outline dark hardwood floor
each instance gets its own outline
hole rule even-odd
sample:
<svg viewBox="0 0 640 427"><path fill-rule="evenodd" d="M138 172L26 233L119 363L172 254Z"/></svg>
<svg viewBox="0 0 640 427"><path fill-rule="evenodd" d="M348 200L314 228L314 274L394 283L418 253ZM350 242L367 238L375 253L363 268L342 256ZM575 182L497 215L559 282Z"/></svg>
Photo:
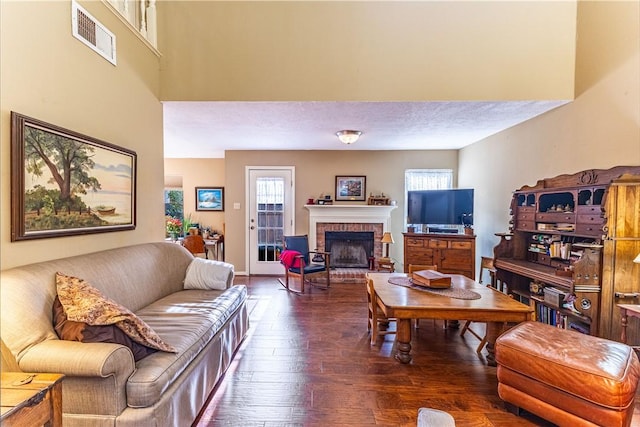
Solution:
<svg viewBox="0 0 640 427"><path fill-rule="evenodd" d="M251 310L249 334L237 353L231 366L201 414L196 426L415 426L419 407L428 407L447 411L454 417L457 426L545 426L549 424L529 414L518 417L506 411L497 393L496 368L487 366L484 358L475 352L479 340L469 334L460 338L458 330L444 329L442 321L422 320L413 341L413 362L403 366L392 357L394 335L381 336L375 346L370 345L367 330L367 314L365 284L336 283L328 290L311 288L303 295L289 294L274 277L236 277L235 282L248 284ZM633 426L640 426L640 416L637 403Z"/></svg>

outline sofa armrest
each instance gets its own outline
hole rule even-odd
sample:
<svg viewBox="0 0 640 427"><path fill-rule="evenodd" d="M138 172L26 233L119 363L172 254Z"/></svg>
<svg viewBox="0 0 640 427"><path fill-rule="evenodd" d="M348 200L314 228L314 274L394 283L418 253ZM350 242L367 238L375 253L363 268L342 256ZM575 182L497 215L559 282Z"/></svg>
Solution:
<svg viewBox="0 0 640 427"><path fill-rule="evenodd" d="M91 414L92 416L113 418L119 415L127 406L127 381L135 370L135 364L132 352L126 347L118 344L104 343L88 343L51 339L42 342L26 350L19 363L21 369L26 372L48 372L65 374L66 378L63 382L63 412L71 414Z"/></svg>
<svg viewBox="0 0 640 427"><path fill-rule="evenodd" d="M70 376L99 377L106 377L112 375L126 379L135 371L135 363L133 355L129 349L119 344L103 343L85 343L73 341L57 340L45 340L28 349L20 359L19 365L24 372L39 372L60 373Z"/></svg>

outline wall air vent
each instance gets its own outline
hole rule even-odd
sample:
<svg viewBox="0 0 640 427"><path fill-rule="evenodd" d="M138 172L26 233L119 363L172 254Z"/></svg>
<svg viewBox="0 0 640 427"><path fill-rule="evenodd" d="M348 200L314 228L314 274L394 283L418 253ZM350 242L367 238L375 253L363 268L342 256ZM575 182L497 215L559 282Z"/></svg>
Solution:
<svg viewBox="0 0 640 427"><path fill-rule="evenodd" d="M114 65L116 65L116 40L115 35L111 32L84 9L74 1L72 1L72 31L74 36L79 40L106 59Z"/></svg>

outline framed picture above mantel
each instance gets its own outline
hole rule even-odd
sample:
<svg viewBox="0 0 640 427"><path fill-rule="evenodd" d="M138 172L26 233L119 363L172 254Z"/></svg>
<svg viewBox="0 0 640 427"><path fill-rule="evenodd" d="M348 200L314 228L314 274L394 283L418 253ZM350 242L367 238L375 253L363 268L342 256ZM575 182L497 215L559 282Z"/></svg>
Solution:
<svg viewBox="0 0 640 427"><path fill-rule="evenodd" d="M366 201L366 176L335 176L335 182L336 186L335 197L336 201Z"/></svg>
<svg viewBox="0 0 640 427"><path fill-rule="evenodd" d="M46 238L136 229L136 166L137 156L135 152L76 132L16 113L11 111L11 241Z"/></svg>

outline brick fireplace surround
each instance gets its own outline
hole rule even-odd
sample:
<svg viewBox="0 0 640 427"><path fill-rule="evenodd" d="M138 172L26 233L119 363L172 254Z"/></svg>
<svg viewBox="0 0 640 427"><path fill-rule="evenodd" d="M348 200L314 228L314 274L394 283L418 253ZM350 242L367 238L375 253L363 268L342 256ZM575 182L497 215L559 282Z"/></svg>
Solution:
<svg viewBox="0 0 640 427"><path fill-rule="evenodd" d="M382 243L379 241L382 239L383 231L382 223L317 223L316 232L316 245L319 250L326 250L325 243L325 232L329 231L352 232L374 232L374 257L378 258L382 256Z"/></svg>
<svg viewBox="0 0 640 427"><path fill-rule="evenodd" d="M374 231L374 258L382 257L382 245L380 241L384 232L388 231L391 211L397 207L395 206L359 205L304 205L310 211L309 222L309 247L324 250L325 236L325 231ZM368 269L348 268L342 268L331 271L331 282L345 282L362 281Z"/></svg>

